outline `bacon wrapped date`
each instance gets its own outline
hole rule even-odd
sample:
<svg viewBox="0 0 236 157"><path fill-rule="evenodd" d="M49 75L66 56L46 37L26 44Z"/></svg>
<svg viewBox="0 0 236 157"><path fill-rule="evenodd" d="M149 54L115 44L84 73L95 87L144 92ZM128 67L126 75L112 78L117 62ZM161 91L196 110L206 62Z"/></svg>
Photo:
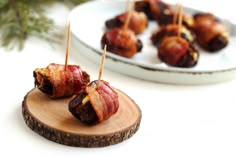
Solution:
<svg viewBox="0 0 236 157"><path fill-rule="evenodd" d="M86 124L96 124L101 122L107 119L116 113L119 107L118 95L115 90L111 87L109 83L103 80L98 81L98 80L91 82L88 86L69 102L69 110L72 114L73 115L82 122Z"/></svg>
<svg viewBox="0 0 236 157"><path fill-rule="evenodd" d="M113 29L107 30L102 37L101 42L102 49L106 44L107 46L107 50L118 55L129 58L133 57L136 53L142 50L143 45L141 41L142 40L137 39L135 35L132 30L126 29L115 28Z"/></svg>
<svg viewBox="0 0 236 157"><path fill-rule="evenodd" d="M201 47L211 52L215 52L227 46L228 42L228 34L222 23L217 19L215 18L213 14L207 13L199 13L194 15L194 33L195 31L197 41Z"/></svg>
<svg viewBox="0 0 236 157"><path fill-rule="evenodd" d="M168 20L168 15L172 13L171 7L166 3L160 0L142 0L144 1L139 1L135 2L135 10L139 12L144 12L150 20L156 20L160 22L164 20Z"/></svg>
<svg viewBox="0 0 236 157"><path fill-rule="evenodd" d="M158 57L164 62L169 65L177 67L192 67L197 64L198 59L199 57L199 53L195 47L182 38L175 36L173 37L167 37L163 39L159 48L158 49Z"/></svg>
<svg viewBox="0 0 236 157"><path fill-rule="evenodd" d="M177 36L179 29L178 25L175 25L172 24L168 25L160 27L160 29L152 34L151 39L152 42L154 46L159 47L161 42L165 37L176 36ZM193 33L185 27L183 25L180 29L180 37L184 39L190 43L194 43L195 39L195 37Z"/></svg>
<svg viewBox="0 0 236 157"><path fill-rule="evenodd" d="M33 71L33 75L35 79L35 85L38 89L47 94L53 98L67 97L80 92L90 81L90 76L77 65L67 65L67 67L65 71L64 69L65 65L61 65L52 63L45 68L38 68Z"/></svg>
<svg viewBox="0 0 236 157"><path fill-rule="evenodd" d="M143 32L146 28L148 24L148 22L147 18L145 14L141 12L132 11L128 27L130 29L136 34L139 34ZM105 24L108 29L116 28L119 27L119 28L124 26L127 18L128 18L129 11L119 15L113 18L106 21Z"/></svg>

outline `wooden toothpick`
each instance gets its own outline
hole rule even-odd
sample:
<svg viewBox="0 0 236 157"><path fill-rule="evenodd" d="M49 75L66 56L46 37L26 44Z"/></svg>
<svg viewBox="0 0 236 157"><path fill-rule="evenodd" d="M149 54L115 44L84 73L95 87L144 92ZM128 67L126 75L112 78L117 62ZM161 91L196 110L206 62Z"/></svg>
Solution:
<svg viewBox="0 0 236 157"><path fill-rule="evenodd" d="M176 3L175 8L175 10L173 18L173 25L176 25L177 23L177 18L179 11L179 3Z"/></svg>
<svg viewBox="0 0 236 157"><path fill-rule="evenodd" d="M127 0L126 3L126 10L128 11L130 7L130 0Z"/></svg>
<svg viewBox="0 0 236 157"><path fill-rule="evenodd" d="M127 17L123 28L126 29L127 29L130 22L131 17L134 7L134 1L132 0L128 0L127 2L127 6L128 16Z"/></svg>
<svg viewBox="0 0 236 157"><path fill-rule="evenodd" d="M66 49L65 62L64 69L66 72L68 63L68 58L70 47L70 36L71 32L70 31L70 21L69 21L67 33L67 42Z"/></svg>
<svg viewBox="0 0 236 157"><path fill-rule="evenodd" d="M176 36L180 37L181 33L182 23L183 14L182 11L182 7L183 6L179 5L179 12L178 25L178 35Z"/></svg>
<svg viewBox="0 0 236 157"><path fill-rule="evenodd" d="M106 54L107 46L106 44L104 47L104 48L102 57L99 70L98 82L101 80L103 69L105 61Z"/></svg>

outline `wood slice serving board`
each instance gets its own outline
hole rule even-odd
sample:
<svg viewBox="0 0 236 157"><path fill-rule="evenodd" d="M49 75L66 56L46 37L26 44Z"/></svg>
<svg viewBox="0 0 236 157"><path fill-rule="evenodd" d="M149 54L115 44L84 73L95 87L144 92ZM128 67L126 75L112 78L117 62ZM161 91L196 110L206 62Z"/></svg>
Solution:
<svg viewBox="0 0 236 157"><path fill-rule="evenodd" d="M57 99L52 99L40 91L38 89L34 88L26 95L22 104L22 111L24 119L27 125L34 131L40 135L52 141L62 144L71 146L84 147L100 147L107 146L119 143L131 137L139 128L141 120L141 111L139 108L131 98L121 91L117 90L119 98L120 106L116 114L115 114L107 120L99 124L90 126L82 123L71 114L68 109L68 103L71 98Z"/></svg>

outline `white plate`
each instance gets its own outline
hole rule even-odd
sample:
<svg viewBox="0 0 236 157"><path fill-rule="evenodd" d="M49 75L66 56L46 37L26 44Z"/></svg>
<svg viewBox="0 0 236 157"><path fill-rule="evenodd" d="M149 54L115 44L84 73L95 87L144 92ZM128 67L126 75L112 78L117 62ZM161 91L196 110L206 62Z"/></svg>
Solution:
<svg viewBox="0 0 236 157"><path fill-rule="evenodd" d="M198 64L192 68L179 68L167 66L166 64L157 59L157 51L151 43L150 40L151 33L157 29L157 25L153 22L149 22L149 26L145 32L139 36L144 45L142 52L137 54L131 59L125 58L108 52L107 54L105 67L124 74L149 81L155 81L164 83L183 84L197 84L212 83L229 80L236 78L236 39L233 34L236 34L236 26L229 22L226 22L228 30L230 31L230 44L218 53L212 54L200 50L200 56ZM99 1L91 1L78 6L71 11L69 18L71 25L71 31L73 36L72 40L78 48L78 52L84 55L89 59L99 64L100 62L102 51L100 41L105 29L105 21L125 11L125 7L126 3L123 1L113 1L115 0L103 2ZM191 14L198 11L185 7L183 12Z"/></svg>

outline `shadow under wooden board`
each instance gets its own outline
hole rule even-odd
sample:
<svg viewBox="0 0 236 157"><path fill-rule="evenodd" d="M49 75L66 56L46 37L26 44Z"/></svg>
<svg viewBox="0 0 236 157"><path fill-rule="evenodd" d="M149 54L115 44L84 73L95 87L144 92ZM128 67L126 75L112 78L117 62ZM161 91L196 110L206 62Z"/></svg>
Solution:
<svg viewBox="0 0 236 157"><path fill-rule="evenodd" d="M118 94L120 106L116 114L115 114L107 120L100 123L96 125L89 126L82 123L71 114L68 109L68 104L71 98L56 99L52 99L37 89L35 88L30 91L26 95L22 104L22 113L27 126L40 135L52 141L62 144L71 146L84 147L102 147L111 145L119 143L131 137L136 133L139 128L142 116L140 108L137 105L132 99L123 92L119 90L116 90Z"/></svg>

